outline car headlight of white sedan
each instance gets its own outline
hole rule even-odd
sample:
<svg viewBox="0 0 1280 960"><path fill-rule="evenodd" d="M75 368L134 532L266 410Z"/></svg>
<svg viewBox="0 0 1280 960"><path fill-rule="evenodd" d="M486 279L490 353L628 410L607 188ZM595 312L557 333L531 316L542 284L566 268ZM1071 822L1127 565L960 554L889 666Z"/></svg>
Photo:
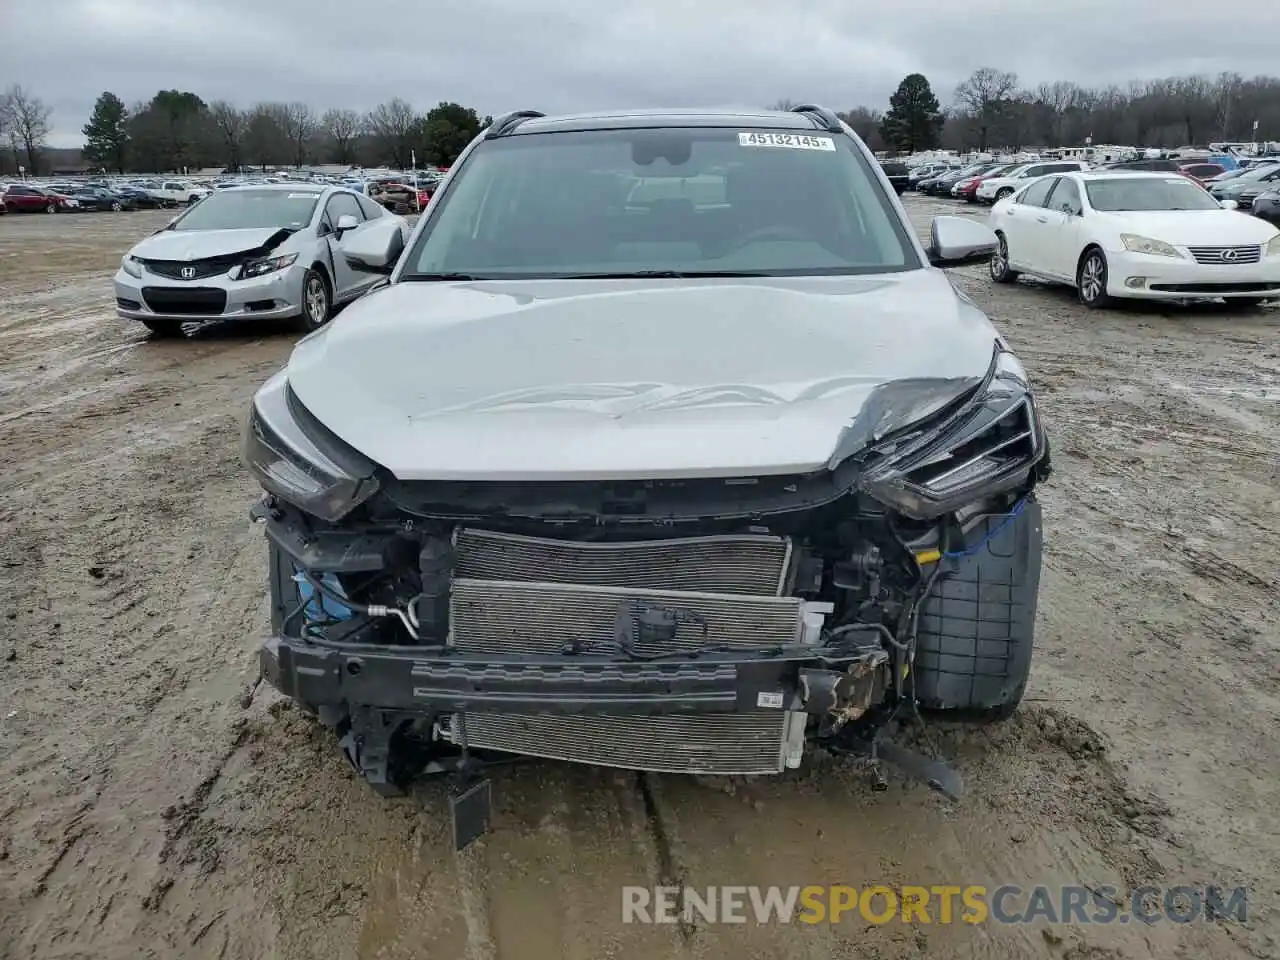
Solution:
<svg viewBox="0 0 1280 960"><path fill-rule="evenodd" d="M121 265L122 270L127 274L138 279L142 277L142 268L138 259L131 254L127 254L122 258Z"/></svg>
<svg viewBox="0 0 1280 960"><path fill-rule="evenodd" d="M1265 250L1265 256L1270 257L1280 257L1280 233L1279 233L1269 241Z"/></svg>
<svg viewBox="0 0 1280 960"><path fill-rule="evenodd" d="M1173 246L1163 241L1139 235L1129 234L1121 234L1120 239L1126 251L1148 255L1181 258L1182 254Z"/></svg>

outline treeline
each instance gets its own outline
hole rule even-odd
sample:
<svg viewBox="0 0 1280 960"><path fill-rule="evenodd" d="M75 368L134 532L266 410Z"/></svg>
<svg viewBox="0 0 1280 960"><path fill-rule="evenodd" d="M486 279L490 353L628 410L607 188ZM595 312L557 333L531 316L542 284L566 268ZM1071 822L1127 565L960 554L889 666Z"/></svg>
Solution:
<svg viewBox="0 0 1280 960"><path fill-rule="evenodd" d="M481 118L474 109L444 101L422 114L403 99L394 98L363 114L339 108L319 112L302 102L263 102L244 109L226 101L207 102L194 92L176 90L161 90L148 101L128 106L110 90L99 95L84 132L83 161L95 171L160 173L209 168L239 170L335 164L408 168L410 164L448 166L490 118ZM49 110L22 89L17 88L29 115L32 102L42 119L30 132L10 124L8 167L25 166L28 172L38 172L49 127Z"/></svg>
<svg viewBox="0 0 1280 960"><path fill-rule="evenodd" d="M1095 88L1064 81L1025 87L1014 73L983 66L954 89L949 107L943 108L925 76L915 73L903 79L886 109L861 106L841 114L874 149L1019 149L1025 146L1079 145L1091 135L1093 142L1149 147L1201 146L1213 141L1280 140L1280 78L1223 73L1215 77L1192 75ZM163 90L147 101L128 106L112 92L102 93L84 130L84 160L93 167L120 172L164 172L213 167L237 169L325 164L406 167L414 157L419 164L448 165L488 119L457 103L443 102L421 114L404 99L394 98L365 113L342 109L319 110L301 102L264 102L245 109L225 101L207 102L191 91ZM42 171L52 110L29 90L13 84L0 98L0 173Z"/></svg>
<svg viewBox="0 0 1280 960"><path fill-rule="evenodd" d="M948 108L942 109L923 75L907 76L894 95L903 103L898 110L893 99L886 112L861 106L842 115L873 149L943 148L961 150L1081 145L1090 136L1093 143L1170 148L1220 141L1280 141L1280 78L1269 76L1246 78L1230 72L1211 77L1192 75L1093 88L1066 81L1023 87L1016 74L984 66L955 88Z"/></svg>

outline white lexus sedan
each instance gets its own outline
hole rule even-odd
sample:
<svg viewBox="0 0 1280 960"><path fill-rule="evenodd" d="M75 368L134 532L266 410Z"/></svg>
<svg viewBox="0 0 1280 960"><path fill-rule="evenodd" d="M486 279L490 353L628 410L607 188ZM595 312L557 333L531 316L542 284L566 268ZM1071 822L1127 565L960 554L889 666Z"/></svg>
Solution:
<svg viewBox="0 0 1280 960"><path fill-rule="evenodd" d="M1114 297L1171 300L1221 298L1250 305L1280 296L1280 231L1272 224L1236 211L1232 201L1217 201L1192 180L1177 174L1111 171L1068 173L1039 179L994 206L988 220L1000 243L990 262L991 278L998 283L1012 282L1021 274L1075 286L1082 304L1095 308L1106 306Z"/></svg>

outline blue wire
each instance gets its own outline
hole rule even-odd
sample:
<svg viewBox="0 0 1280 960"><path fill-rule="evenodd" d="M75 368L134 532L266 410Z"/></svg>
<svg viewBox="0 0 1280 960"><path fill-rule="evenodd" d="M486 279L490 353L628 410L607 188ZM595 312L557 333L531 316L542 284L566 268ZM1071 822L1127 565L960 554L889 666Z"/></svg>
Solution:
<svg viewBox="0 0 1280 960"><path fill-rule="evenodd" d="M975 555L985 548L989 543L1020 515L1029 499L1029 495L1022 497L994 528L988 530L987 534L976 544L963 550L945 552L943 556L950 559L960 559Z"/></svg>

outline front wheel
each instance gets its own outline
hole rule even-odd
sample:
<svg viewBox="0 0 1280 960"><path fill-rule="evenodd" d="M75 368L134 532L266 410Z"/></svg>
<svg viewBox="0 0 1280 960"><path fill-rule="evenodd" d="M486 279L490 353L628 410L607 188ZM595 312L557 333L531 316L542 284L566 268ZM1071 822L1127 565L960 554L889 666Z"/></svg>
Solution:
<svg viewBox="0 0 1280 960"><path fill-rule="evenodd" d="M303 332L309 332L319 329L329 320L332 302L327 282L323 275L316 271L308 269L303 280L302 310L298 319L298 325Z"/></svg>
<svg viewBox="0 0 1280 960"><path fill-rule="evenodd" d="M1003 188L996 193L995 197L995 201L998 202L1007 198L1014 192L1012 188Z"/></svg>
<svg viewBox="0 0 1280 960"><path fill-rule="evenodd" d="M1076 282L1078 297L1082 304L1092 309L1101 309L1110 305L1111 299L1107 292L1108 278L1108 268L1104 252L1097 248L1092 248L1082 257L1077 272Z"/></svg>
<svg viewBox="0 0 1280 960"><path fill-rule="evenodd" d="M123 209L122 204L118 201L113 201L110 206L113 212L119 212Z"/></svg>
<svg viewBox="0 0 1280 960"><path fill-rule="evenodd" d="M49 202L45 207L45 212L48 214L55 214L58 212L58 208L55 203Z"/></svg>
<svg viewBox="0 0 1280 960"><path fill-rule="evenodd" d="M1006 237L1002 234L997 235L998 243L997 250L992 254L989 263L990 278L996 283L1013 283L1020 275L1009 267L1009 255Z"/></svg>

